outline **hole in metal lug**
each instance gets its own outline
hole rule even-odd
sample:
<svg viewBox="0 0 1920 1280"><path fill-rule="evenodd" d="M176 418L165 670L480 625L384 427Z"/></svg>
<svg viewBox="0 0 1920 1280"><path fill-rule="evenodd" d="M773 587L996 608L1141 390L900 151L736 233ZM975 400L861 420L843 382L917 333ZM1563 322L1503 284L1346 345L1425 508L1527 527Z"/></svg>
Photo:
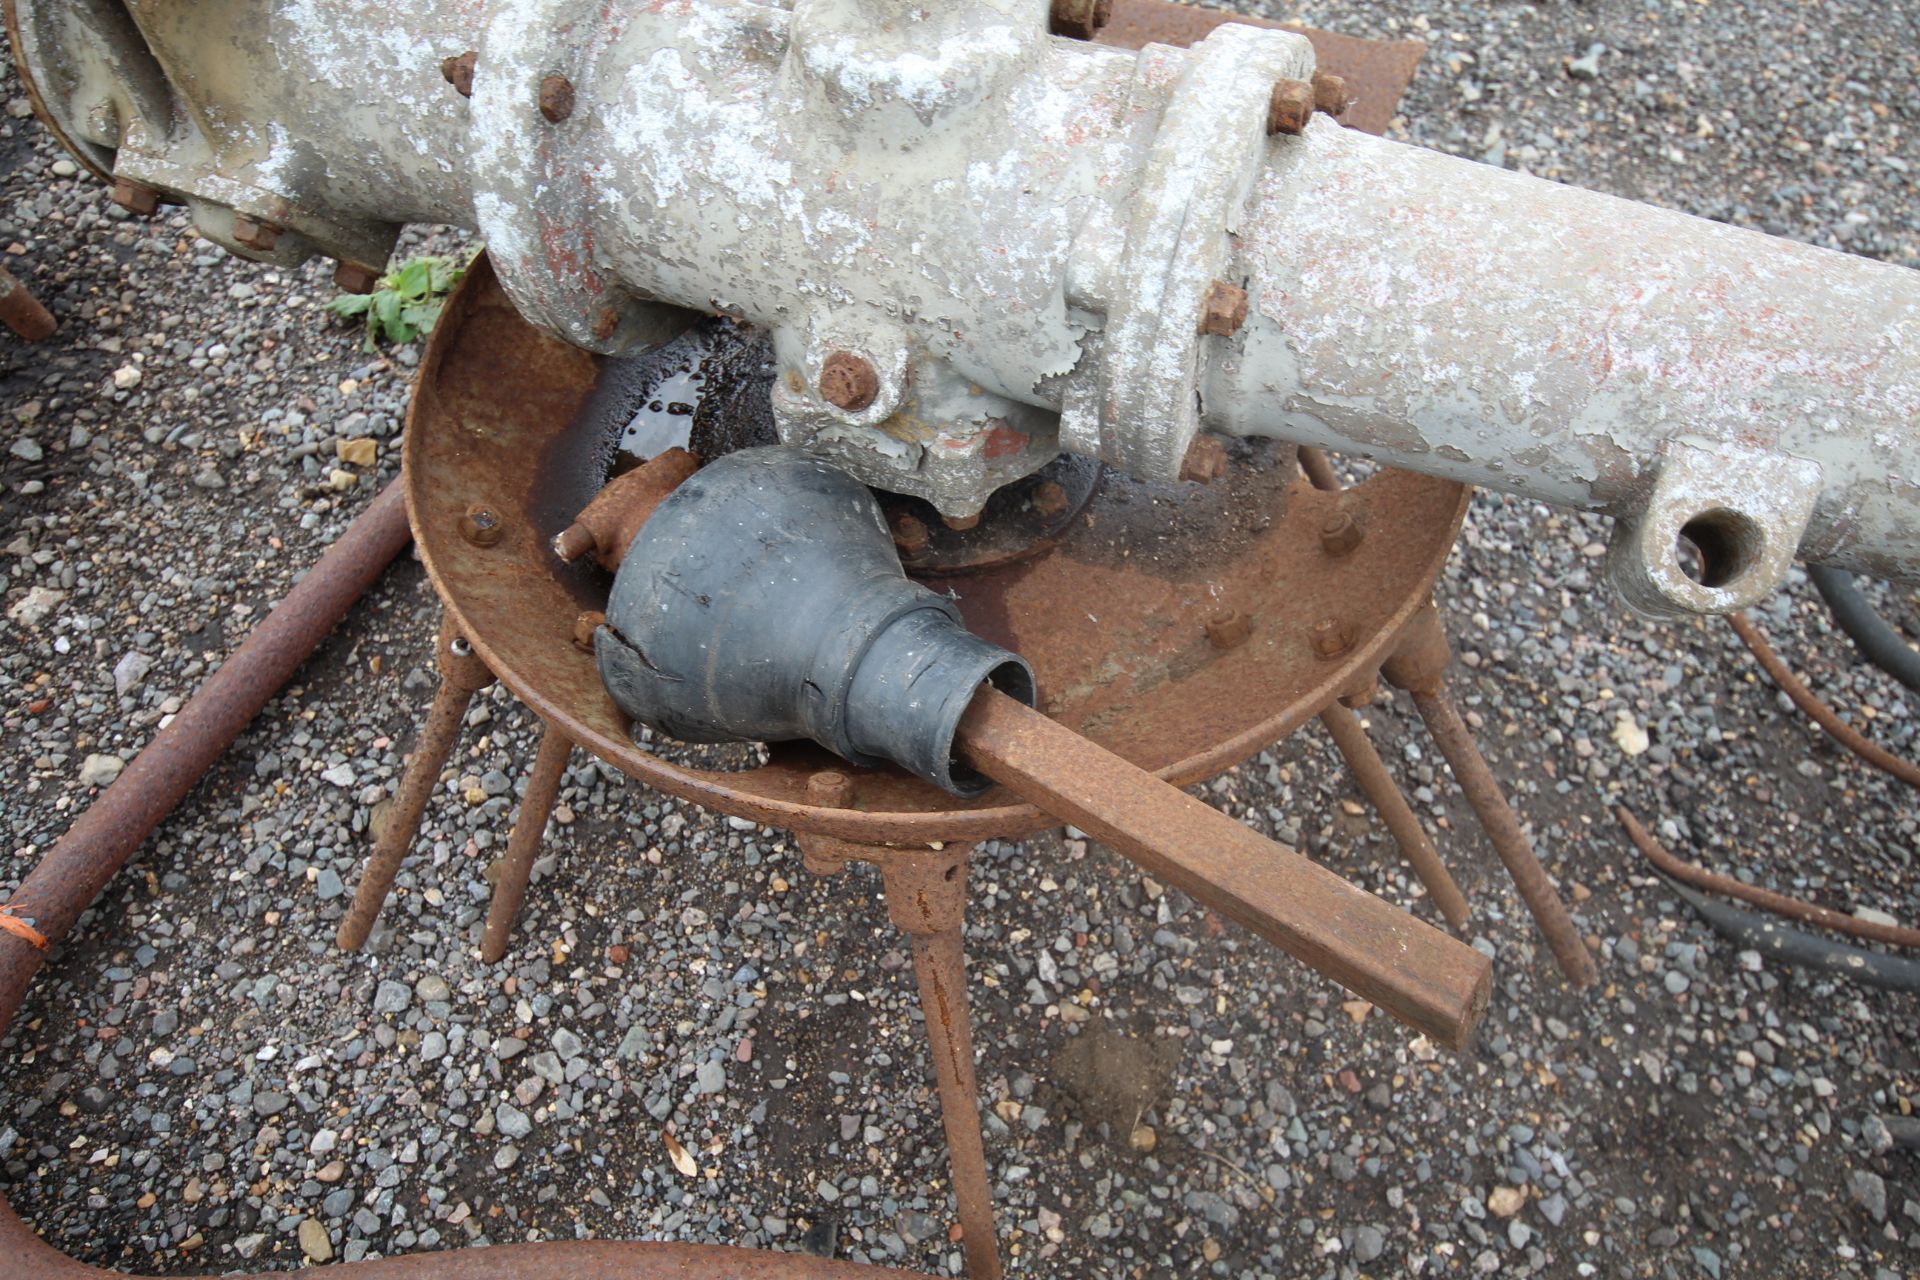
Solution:
<svg viewBox="0 0 1920 1280"><path fill-rule="evenodd" d="M1683 572L1696 583L1709 588L1725 588L1743 577L1759 559L1764 537L1757 523L1743 513L1717 507L1701 513L1688 520L1681 530L1676 545L1676 554Z"/></svg>

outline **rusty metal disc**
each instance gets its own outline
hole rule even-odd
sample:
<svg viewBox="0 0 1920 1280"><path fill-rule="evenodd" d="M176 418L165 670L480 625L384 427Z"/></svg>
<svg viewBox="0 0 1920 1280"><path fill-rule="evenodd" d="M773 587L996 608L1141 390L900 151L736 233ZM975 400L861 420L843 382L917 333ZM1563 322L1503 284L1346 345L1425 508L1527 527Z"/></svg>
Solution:
<svg viewBox="0 0 1920 1280"><path fill-rule="evenodd" d="M1298 474L1289 446L1248 440L1231 446L1228 472L1213 484L1149 485L1108 470L1060 540L1034 558L932 582L953 595L971 628L1025 655L1039 674L1045 712L1130 760L1182 785L1210 776L1278 741L1373 672L1428 593L1456 537L1468 491L1458 483L1388 471L1340 494L1313 490ZM463 634L516 696L586 749L655 788L723 812L790 829L875 844L1020 837L1054 821L999 791L969 804L897 771L857 771L854 808L828 809L806 803L807 778L818 769L846 767L811 745L782 744L729 759L639 746L601 685L593 658L572 643L576 616L603 607L611 579L593 564L560 562L548 544L590 498L607 470L606 414L589 411L600 359L537 333L515 313L483 257L450 301L425 356L406 431L405 476L414 534L433 583ZM1328 550L1320 535L1335 508L1346 511L1363 534L1352 549ZM472 540L474 510L489 512L499 536ZM1326 652L1329 619L1352 643L1330 658Z"/></svg>

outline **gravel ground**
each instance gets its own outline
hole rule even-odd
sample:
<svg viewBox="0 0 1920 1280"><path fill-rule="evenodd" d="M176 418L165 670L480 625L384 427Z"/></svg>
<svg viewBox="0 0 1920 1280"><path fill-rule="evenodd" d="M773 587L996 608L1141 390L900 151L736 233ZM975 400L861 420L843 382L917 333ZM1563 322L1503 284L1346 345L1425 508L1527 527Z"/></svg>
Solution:
<svg viewBox="0 0 1920 1280"><path fill-rule="evenodd" d="M1497 959L1495 999L1477 1048L1451 1059L1086 842L1058 836L978 851L969 935L988 1145L1012 1270L1035 1276L1438 1274L1883 1277L1920 1273L1920 1171L1874 1121L1914 1107L1916 1001L1783 970L1718 940L1635 861L1608 814L1624 800L1685 856L1836 905L1920 918L1912 795L1841 753L1788 709L1722 624L1649 625L1596 587L1602 524L1482 494L1443 585L1471 719L1603 963L1599 990L1570 993L1401 699L1366 713L1474 902L1475 943ZM434 601L412 563L399 566L187 802L54 959L1 1052L0 1188L51 1242L91 1262L178 1275L525 1239L653 1236L819 1249L958 1275L939 1130L905 954L864 871L813 881L784 834L699 813L576 757L510 960L483 968L472 946L534 725L508 697L483 694L374 945L349 958L330 938L429 694ZM414 351L369 356L318 308L332 292L319 264L289 275L229 260L172 219L130 221L50 145L8 77L0 129L0 248L64 326L32 352L0 339L5 634L0 643L0 814L8 888L392 474ZM1434 45L1406 106L1404 134L1419 143L1899 262L1915 261L1916 6L1905 3L1375 3L1267 7L1266 12ZM1432 918L1325 741L1305 733L1211 785L1212 802ZM1920 756L1914 699L1855 660L1800 579L1758 618L1841 711L1893 750ZM1882 604L1918 634L1914 593L1881 590ZM664 1135L691 1151L697 1173L676 1172ZM339 442L366 439L372 461L343 462Z"/></svg>

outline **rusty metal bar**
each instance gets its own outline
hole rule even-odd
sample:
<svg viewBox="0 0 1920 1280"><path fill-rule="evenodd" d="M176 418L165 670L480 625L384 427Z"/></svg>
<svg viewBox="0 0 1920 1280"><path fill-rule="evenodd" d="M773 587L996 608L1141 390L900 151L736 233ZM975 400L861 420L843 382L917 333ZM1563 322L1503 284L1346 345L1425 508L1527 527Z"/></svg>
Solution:
<svg viewBox="0 0 1920 1280"><path fill-rule="evenodd" d="M960 728L960 750L976 768L1057 817L1072 822L1205 905L1209 905L1448 1048L1463 1049L1486 1006L1492 965L1482 954L1224 815L1017 701L988 688L974 698Z"/></svg>
<svg viewBox="0 0 1920 1280"><path fill-rule="evenodd" d="M545 726L493 892L481 950L482 961L490 964L499 961L507 951L511 931L523 902L535 858L541 846L544 830L557 798L573 748L572 742L550 724Z"/></svg>
<svg viewBox="0 0 1920 1280"><path fill-rule="evenodd" d="M51 336L58 328L55 319L33 294L8 271L0 266L0 320L25 342L40 342Z"/></svg>
<svg viewBox="0 0 1920 1280"><path fill-rule="evenodd" d="M249 722L300 666L410 539L403 497L398 482L387 487L168 723L42 858L7 904L9 912L51 943L58 942L158 823L180 802ZM0 932L0 1026L9 1020L46 953L20 935Z"/></svg>
<svg viewBox="0 0 1920 1280"><path fill-rule="evenodd" d="M1920 929L1865 920L1705 870L1694 864L1683 862L1662 846L1625 806L1615 806L1614 813L1642 854L1666 875L1695 887L1756 905L1776 915L1808 923L1857 938L1905 948L1920 948Z"/></svg>
<svg viewBox="0 0 1920 1280"><path fill-rule="evenodd" d="M978 1111L978 1092L972 1044L963 947L964 902L970 845L952 843L937 851L875 850L874 857L882 873L890 920L910 937L922 1008L934 1064L969 1280L1002 1280L991 1196Z"/></svg>
<svg viewBox="0 0 1920 1280"><path fill-rule="evenodd" d="M1334 741L1349 771L1353 774L1445 919L1457 931L1466 925L1469 905L1354 713L1336 701L1322 710L1320 720Z"/></svg>
<svg viewBox="0 0 1920 1280"><path fill-rule="evenodd" d="M490 671L443 619L435 644L442 676L419 741L409 760L392 803L386 827L376 843L351 904L338 929L335 942L342 950L355 951L364 945L384 905L402 863L413 844L427 804L454 745L472 696L494 680Z"/></svg>
<svg viewBox="0 0 1920 1280"><path fill-rule="evenodd" d="M1419 713L1564 972L1576 989L1586 987L1598 979L1598 968L1565 907L1448 693L1442 688L1411 691Z"/></svg>

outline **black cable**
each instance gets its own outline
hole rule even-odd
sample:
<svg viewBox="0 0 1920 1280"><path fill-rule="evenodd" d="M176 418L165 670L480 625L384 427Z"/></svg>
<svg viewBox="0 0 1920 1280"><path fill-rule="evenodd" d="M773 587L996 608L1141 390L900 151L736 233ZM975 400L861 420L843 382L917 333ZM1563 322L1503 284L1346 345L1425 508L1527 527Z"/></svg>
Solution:
<svg viewBox="0 0 1920 1280"><path fill-rule="evenodd" d="M1920 992L1920 961L1835 942L1782 925L1775 919L1718 902L1663 874L1659 878L1706 920L1713 930L1737 944L1799 968L1822 972L1881 989L1904 992Z"/></svg>
<svg viewBox="0 0 1920 1280"><path fill-rule="evenodd" d="M1912 690L1920 691L1920 653L1909 646L1904 637L1871 606L1856 586L1853 575L1846 571L1825 566L1809 565L1807 571L1814 585L1826 603L1835 621L1849 637L1867 660Z"/></svg>

